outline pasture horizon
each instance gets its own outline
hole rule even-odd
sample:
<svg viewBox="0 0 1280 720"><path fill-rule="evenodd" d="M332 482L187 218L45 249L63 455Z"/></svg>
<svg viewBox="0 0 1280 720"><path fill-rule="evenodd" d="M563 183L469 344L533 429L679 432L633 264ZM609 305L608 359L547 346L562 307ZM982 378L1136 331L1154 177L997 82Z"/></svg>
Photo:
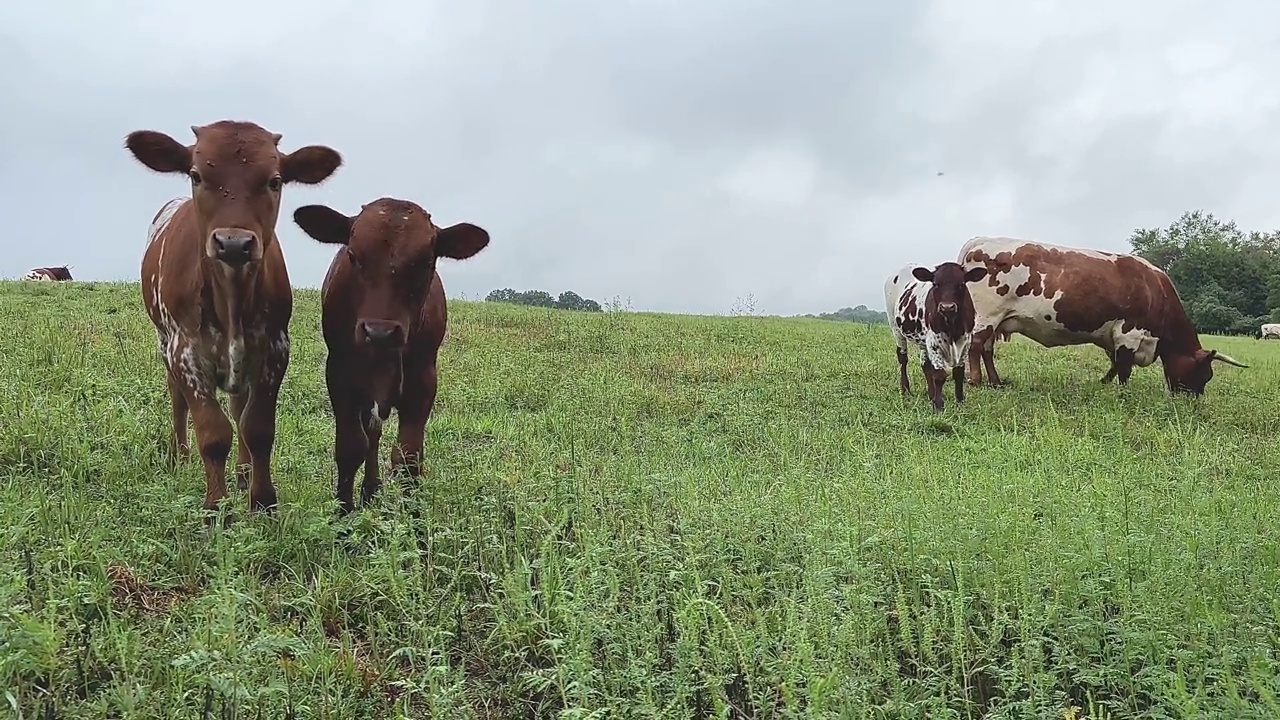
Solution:
<svg viewBox="0 0 1280 720"><path fill-rule="evenodd" d="M522 713L564 717L819 717L1274 717L1280 713L1280 546L1273 529L1280 498L1268 470L1280 462L1280 403L1268 402L1280 377L1280 343L1201 334L1201 341L1252 366L1219 368L1201 400L1165 397L1159 364L1135 370L1127 389L1099 383L1108 360L1092 346L1047 349L1019 336L995 350L1007 389L967 388L966 402L935 416L924 396L917 349L911 349L912 396L902 400L888 327L780 316L739 317L642 311L578 313L451 298L436 410L428 426L423 481L407 498L391 480L370 508L332 521L332 422L324 389L317 289L294 286L293 356L282 390L274 469L281 507L276 518L249 516L243 491L230 495L238 523L206 536L197 517L203 486L198 460L170 469L165 458L169 414L161 366L136 282L1 283L0 287L0 609L0 684L28 718L55 704L58 718L199 717L207 701L273 717L508 717Z"/></svg>

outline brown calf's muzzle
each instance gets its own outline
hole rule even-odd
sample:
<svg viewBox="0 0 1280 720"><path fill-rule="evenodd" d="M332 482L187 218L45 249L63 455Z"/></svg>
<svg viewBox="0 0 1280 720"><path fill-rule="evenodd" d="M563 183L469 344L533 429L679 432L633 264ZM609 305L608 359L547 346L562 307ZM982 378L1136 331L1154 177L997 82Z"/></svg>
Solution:
<svg viewBox="0 0 1280 720"><path fill-rule="evenodd" d="M393 320L373 319L362 318L357 320L356 327L356 343L376 349L399 349L405 345L407 338L405 327L402 323Z"/></svg>
<svg viewBox="0 0 1280 720"><path fill-rule="evenodd" d="M239 268L251 262L261 261L263 254L263 246L257 233L243 228L216 228L210 234L206 249L207 255L233 268Z"/></svg>

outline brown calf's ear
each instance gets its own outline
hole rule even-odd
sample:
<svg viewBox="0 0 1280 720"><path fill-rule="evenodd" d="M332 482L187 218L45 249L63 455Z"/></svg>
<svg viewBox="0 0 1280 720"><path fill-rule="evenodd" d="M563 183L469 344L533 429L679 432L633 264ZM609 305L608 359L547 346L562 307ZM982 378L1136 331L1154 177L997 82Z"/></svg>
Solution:
<svg viewBox="0 0 1280 720"><path fill-rule="evenodd" d="M297 208L293 214L294 221L307 235L322 243L348 245L354 219L344 215L326 205L308 205Z"/></svg>
<svg viewBox="0 0 1280 720"><path fill-rule="evenodd" d="M921 282L932 282L934 278L934 272L930 269L922 266L918 266L912 269L912 275Z"/></svg>
<svg viewBox="0 0 1280 720"><path fill-rule="evenodd" d="M473 224L463 222L440 230L435 240L436 256L441 257L447 257L459 260L466 259L478 253L488 245L490 239L488 233L482 228Z"/></svg>
<svg viewBox="0 0 1280 720"><path fill-rule="evenodd" d="M165 133L149 130L140 130L130 133L125 140L125 146L136 159L151 170L163 173L188 173L192 168L192 148L183 145Z"/></svg>
<svg viewBox="0 0 1280 720"><path fill-rule="evenodd" d="M971 283L976 282L984 278L987 274L987 270L983 265L969 269L964 275L966 283Z"/></svg>
<svg viewBox="0 0 1280 720"><path fill-rule="evenodd" d="M342 164L341 154L326 146L312 145L303 147L281 158L281 178L286 183L298 182L305 184L317 184L329 178Z"/></svg>

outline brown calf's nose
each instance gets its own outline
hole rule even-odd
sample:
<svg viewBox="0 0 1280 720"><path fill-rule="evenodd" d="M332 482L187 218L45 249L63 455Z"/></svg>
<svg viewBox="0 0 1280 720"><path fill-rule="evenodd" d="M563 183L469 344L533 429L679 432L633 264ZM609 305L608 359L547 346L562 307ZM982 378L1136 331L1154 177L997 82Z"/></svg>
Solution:
<svg viewBox="0 0 1280 720"><path fill-rule="evenodd" d="M957 308L957 304L953 302L943 302L938 305L940 311L947 312L954 312Z"/></svg>
<svg viewBox="0 0 1280 720"><path fill-rule="evenodd" d="M216 259L233 267L241 266L253 259L257 243L257 239L255 235L246 231L224 230L218 230L213 233L213 242Z"/></svg>
<svg viewBox="0 0 1280 720"><path fill-rule="evenodd" d="M404 333L401 324L393 321L361 320L360 326L365 342L372 345L389 346L401 346L404 342Z"/></svg>

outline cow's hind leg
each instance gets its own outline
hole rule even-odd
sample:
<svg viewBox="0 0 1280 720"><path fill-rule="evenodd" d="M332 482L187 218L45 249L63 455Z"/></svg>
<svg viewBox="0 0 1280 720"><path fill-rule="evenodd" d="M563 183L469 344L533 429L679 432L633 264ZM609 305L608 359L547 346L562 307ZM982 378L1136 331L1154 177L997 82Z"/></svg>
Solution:
<svg viewBox="0 0 1280 720"><path fill-rule="evenodd" d="M361 412L361 422L365 429L367 446L364 464L364 475L361 487L361 505L369 504L381 486L379 459L379 445L382 433L382 420L373 413L371 408L367 408Z"/></svg>
<svg viewBox="0 0 1280 720"><path fill-rule="evenodd" d="M169 447L171 463L184 462L190 458L190 449L188 439L188 429L189 409L182 382L172 371L166 369L166 376L168 391L171 402L171 429Z"/></svg>
<svg viewBox="0 0 1280 720"><path fill-rule="evenodd" d="M982 362L986 359L984 352L987 346L994 344L995 327L988 326L974 331L966 359L966 367L969 384L976 386L981 385L983 381ZM991 364L987 362L988 374L994 379L994 369Z"/></svg>
<svg viewBox="0 0 1280 720"><path fill-rule="evenodd" d="M909 395L910 391L910 385L908 375L908 362L909 360L907 348L903 346L899 346L896 350L900 369L900 389L903 395Z"/></svg>
<svg viewBox="0 0 1280 720"><path fill-rule="evenodd" d="M242 425L242 420L248 397L248 392L237 395L230 395L229 402L231 413L237 428L237 455L235 472L238 489L242 491L248 489L252 462L251 454L247 445Z"/></svg>

